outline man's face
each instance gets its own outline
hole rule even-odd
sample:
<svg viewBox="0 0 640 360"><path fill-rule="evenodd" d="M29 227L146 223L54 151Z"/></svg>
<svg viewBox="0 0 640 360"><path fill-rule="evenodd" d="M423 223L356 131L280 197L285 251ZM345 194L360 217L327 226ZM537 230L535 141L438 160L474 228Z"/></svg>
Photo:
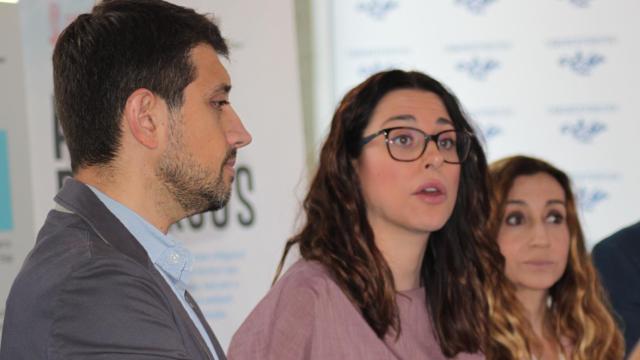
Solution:
<svg viewBox="0 0 640 360"><path fill-rule="evenodd" d="M171 114L170 124L169 143L155 171L168 190L188 215L222 208L228 202L235 173L234 169L236 150L250 143L251 137L228 101L230 86L229 76L213 48L207 45L198 45L191 52L191 60L196 71L196 78L184 89L183 104L178 114Z"/></svg>

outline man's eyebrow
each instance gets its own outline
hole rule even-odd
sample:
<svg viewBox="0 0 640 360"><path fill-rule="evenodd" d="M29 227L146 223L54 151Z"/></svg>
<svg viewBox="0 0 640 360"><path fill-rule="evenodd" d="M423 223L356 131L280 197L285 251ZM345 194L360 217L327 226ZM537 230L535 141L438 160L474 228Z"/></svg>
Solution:
<svg viewBox="0 0 640 360"><path fill-rule="evenodd" d="M231 90L232 86L231 85L226 83L222 83L214 88L206 95L211 96L212 96L220 94L228 94Z"/></svg>

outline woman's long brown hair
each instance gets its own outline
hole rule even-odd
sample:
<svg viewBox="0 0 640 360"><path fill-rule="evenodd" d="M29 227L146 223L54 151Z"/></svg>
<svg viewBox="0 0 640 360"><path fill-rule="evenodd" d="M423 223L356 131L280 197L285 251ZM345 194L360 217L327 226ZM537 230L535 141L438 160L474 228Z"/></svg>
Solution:
<svg viewBox="0 0 640 360"><path fill-rule="evenodd" d="M393 70L375 74L347 93L334 114L329 135L322 148L318 167L303 205L307 221L300 232L286 243L278 274L291 247L297 244L303 259L317 261L324 265L347 296L360 310L364 318L379 337L384 337L391 329L398 335L400 331L394 282L389 266L375 244L373 231L368 221L365 203L353 162L361 153L360 140L376 105L389 92L400 89L415 89L435 93L443 102L456 129L475 133L463 114L456 98L437 81L422 73ZM488 305L485 289L503 286L502 259L496 244L487 237L485 229L489 208L486 158L478 142L474 139L469 157L461 166L461 178L455 207L451 216L442 229L431 234L422 265L421 280L425 286L429 312L436 337L444 354L451 357L460 352L477 352L483 350L489 322Z"/></svg>
<svg viewBox="0 0 640 360"><path fill-rule="evenodd" d="M542 173L548 174L556 180L563 189L566 197L567 224L570 236L569 256L566 270L560 279L550 288L551 306L546 317L546 326L558 340L565 339L571 344L571 360L618 360L623 358L624 344L622 336L613 318L610 306L585 246L584 236L579 221L575 202L568 175L543 160L522 156L514 156L492 163L490 171L492 182L492 200L494 205L490 221L492 237L496 239L504 216L506 199L517 177ZM540 347L540 339L536 338L529 323L524 320L524 308L518 302L508 305L518 314L510 321L493 322L494 337L489 351L510 358L521 359L524 353L528 357ZM494 336L498 332L503 336Z"/></svg>

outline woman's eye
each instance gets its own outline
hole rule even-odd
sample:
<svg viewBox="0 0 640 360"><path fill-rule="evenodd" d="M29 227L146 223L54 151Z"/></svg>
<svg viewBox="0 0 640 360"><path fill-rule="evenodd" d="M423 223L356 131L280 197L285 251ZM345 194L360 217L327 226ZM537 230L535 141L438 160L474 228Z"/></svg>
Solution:
<svg viewBox="0 0 640 360"><path fill-rule="evenodd" d="M558 212L552 212L548 214L545 220L547 223L554 224L560 224L564 223L564 215Z"/></svg>
<svg viewBox="0 0 640 360"><path fill-rule="evenodd" d="M521 225L524 221L524 216L520 213L516 212L514 213L506 214L504 222L506 225L513 226Z"/></svg>
<svg viewBox="0 0 640 360"><path fill-rule="evenodd" d="M442 139L439 139L438 144L438 148L444 150L450 150L454 148L455 148L455 140L450 138L446 138Z"/></svg>
<svg viewBox="0 0 640 360"><path fill-rule="evenodd" d="M398 135L389 140L392 142L390 143L401 146L406 147L412 146L414 142L413 137L409 135Z"/></svg>

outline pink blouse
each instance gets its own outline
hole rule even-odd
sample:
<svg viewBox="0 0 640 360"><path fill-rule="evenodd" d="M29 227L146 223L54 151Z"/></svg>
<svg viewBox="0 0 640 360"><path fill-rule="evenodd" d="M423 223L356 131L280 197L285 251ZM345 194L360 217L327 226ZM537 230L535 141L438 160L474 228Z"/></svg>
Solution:
<svg viewBox="0 0 640 360"><path fill-rule="evenodd" d="M300 260L293 265L258 304L232 338L228 354L228 360L268 360L309 359L313 360L350 359L365 359L369 360L396 359L446 359L436 342L425 303L425 293L423 288L398 293L396 300L399 308L401 327L401 336L388 335L382 340L372 330L359 311L349 300L321 264L311 261ZM459 354L455 359L485 359L481 354Z"/></svg>

